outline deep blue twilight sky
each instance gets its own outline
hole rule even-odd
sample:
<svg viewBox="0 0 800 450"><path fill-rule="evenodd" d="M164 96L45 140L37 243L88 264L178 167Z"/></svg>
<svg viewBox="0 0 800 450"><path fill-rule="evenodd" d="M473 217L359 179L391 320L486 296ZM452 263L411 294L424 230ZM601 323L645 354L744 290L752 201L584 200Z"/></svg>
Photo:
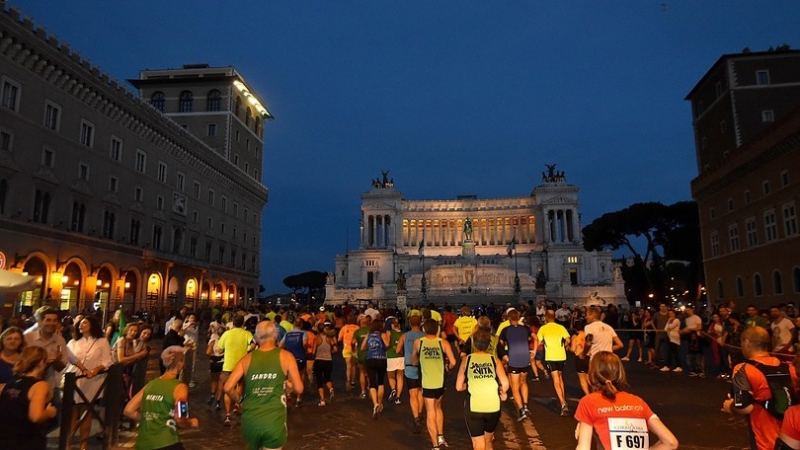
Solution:
<svg viewBox="0 0 800 450"><path fill-rule="evenodd" d="M544 164L557 163L569 182L580 186L583 225L600 215L642 201L672 202L690 199L689 183L696 173L690 107L684 97L721 54L739 52L746 46L757 52L784 43L800 48L800 14L798 1L708 0L676 1L383 1L261 1L159 0L117 1L9 0L17 7L118 80L136 78L140 69L176 68L186 63L208 63L214 66L234 65L262 97L276 119L266 125L263 178L271 193L263 218L262 281L269 293L286 291L281 281L287 275L308 270L332 270L335 254L345 252L348 230L350 247L357 246L360 195L383 170L390 170L397 189L410 199L449 199L461 194L475 194L483 198L527 195L540 182Z"/></svg>

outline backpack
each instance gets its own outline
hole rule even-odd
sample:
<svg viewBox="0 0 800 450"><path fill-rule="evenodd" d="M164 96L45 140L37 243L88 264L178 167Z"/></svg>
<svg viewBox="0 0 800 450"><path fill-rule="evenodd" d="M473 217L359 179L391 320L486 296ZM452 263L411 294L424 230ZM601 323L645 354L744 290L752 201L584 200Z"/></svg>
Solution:
<svg viewBox="0 0 800 450"><path fill-rule="evenodd" d="M780 362L779 366L770 366L754 360L745 360L750 364L761 372L764 376L770 389L771 397L765 401L755 402L763 407L775 418L782 421L785 413L788 408L798 403L798 398L791 375L788 364L784 362Z"/></svg>

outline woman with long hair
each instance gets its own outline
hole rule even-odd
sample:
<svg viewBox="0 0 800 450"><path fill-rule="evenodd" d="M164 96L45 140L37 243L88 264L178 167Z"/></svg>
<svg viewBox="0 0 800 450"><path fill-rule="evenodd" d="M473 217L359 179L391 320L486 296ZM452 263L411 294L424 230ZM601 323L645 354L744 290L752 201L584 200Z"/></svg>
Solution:
<svg viewBox="0 0 800 450"><path fill-rule="evenodd" d="M642 318L643 340L644 347L647 353L647 359L646 363L648 366L655 367L655 343L656 333L654 321L653 321L651 312L649 310L645 310Z"/></svg>
<svg viewBox="0 0 800 450"><path fill-rule="evenodd" d="M643 362L643 349L642 342L643 332L641 331L642 325L641 321L639 317L638 311L632 311L629 315L629 325L630 329L636 330L629 333L629 343L626 356L621 360L625 361L629 361L631 357L634 347L638 347L638 362Z"/></svg>
<svg viewBox="0 0 800 450"><path fill-rule="evenodd" d="M4 385L14 380L13 366L20 358L25 346L25 341L22 329L13 326L4 330L0 336L0 393L3 389Z"/></svg>
<svg viewBox="0 0 800 450"><path fill-rule="evenodd" d="M386 375L387 363L387 350L390 340L390 333L384 331L384 323L381 319L371 322L369 335L363 340L361 349L366 353L366 364L367 375L369 379L369 394L373 404L373 418L376 420L383 409L384 385Z"/></svg>
<svg viewBox="0 0 800 450"><path fill-rule="evenodd" d="M85 316L79 324L76 338L70 341L67 346L71 351L70 360L71 366L67 368L68 371L77 372L82 376L76 380L76 388L81 390L90 403L98 403L101 399L98 394L106 376L105 371L112 365L111 348L98 319L93 316ZM93 418L93 414L86 414L79 424L76 419L82 416L84 411L92 407L77 392L74 399L75 405L73 417L73 431L76 426L80 426L81 449L86 448Z"/></svg>
<svg viewBox="0 0 800 450"><path fill-rule="evenodd" d="M576 429L577 450L591 450L593 435L596 433L604 449L618 448L624 445L628 448L647 448L651 450L678 449L678 441L673 434L650 408L644 400L637 396L629 393L625 370L619 357L612 352L602 351L593 356L589 365L589 377L594 391L580 400L575 415L579 425ZM659 441L648 447L649 437L648 432L655 434Z"/></svg>
<svg viewBox="0 0 800 450"><path fill-rule="evenodd" d="M336 338L336 332L331 326L330 322L324 322L322 331L316 335L313 345L313 351L315 355L314 376L318 390L319 396L319 406L326 406L326 402L325 398L327 388L330 394L329 400L334 399L334 390L331 376L333 364L332 355L338 352L338 342Z"/></svg>
<svg viewBox="0 0 800 450"><path fill-rule="evenodd" d="M0 448L7 449L22 449L43 450L47 448L46 428L43 424L57 416L57 409L49 402L52 398L52 392L47 382L42 379L47 366L48 354L42 347L32 346L24 349L14 366L14 379L7 384L0 395Z"/></svg>

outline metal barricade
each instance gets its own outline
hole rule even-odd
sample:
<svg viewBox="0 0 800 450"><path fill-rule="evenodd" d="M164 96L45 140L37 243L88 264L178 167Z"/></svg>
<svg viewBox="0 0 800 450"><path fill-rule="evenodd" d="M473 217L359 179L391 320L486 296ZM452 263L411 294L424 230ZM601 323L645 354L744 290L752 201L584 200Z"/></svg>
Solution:
<svg viewBox="0 0 800 450"><path fill-rule="evenodd" d="M106 376L101 386L93 398L89 398L78 388L76 383L79 378L85 378L85 375L77 375L71 372L65 374L58 450L66 450L77 444L81 445L88 440L103 435L103 449L109 449L118 442L119 425L124 399L122 388L122 381L123 365L115 364L103 372ZM74 441L75 433L79 434L80 424L85 420L98 421L101 427L101 431L93 435L89 434L86 439ZM86 407L75 422L75 430L72 429L72 419L77 407L74 400L76 395Z"/></svg>

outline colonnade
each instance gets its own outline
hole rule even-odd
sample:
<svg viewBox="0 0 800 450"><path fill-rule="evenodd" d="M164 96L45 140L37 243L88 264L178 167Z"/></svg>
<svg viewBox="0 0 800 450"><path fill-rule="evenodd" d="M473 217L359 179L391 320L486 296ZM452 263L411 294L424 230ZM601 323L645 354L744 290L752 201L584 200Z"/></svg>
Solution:
<svg viewBox="0 0 800 450"><path fill-rule="evenodd" d="M361 231L361 241L362 247L377 247L388 248L394 245L395 240L393 236L392 223L391 216L387 215L367 215L362 222Z"/></svg>
<svg viewBox="0 0 800 450"><path fill-rule="evenodd" d="M547 225L545 232L544 240L549 243L571 243L579 240L580 232L580 225L577 219L577 211L573 208L567 209L546 209L545 214Z"/></svg>
<svg viewBox="0 0 800 450"><path fill-rule="evenodd" d="M535 223L534 216L530 216L521 216L486 218L481 217L471 218L473 230L472 239L477 245L508 245L515 236L518 244L535 243ZM459 219L404 219L402 225L402 244L406 246L417 247L424 238L425 246L443 247L454 246L460 246L465 239L463 229L465 218Z"/></svg>

